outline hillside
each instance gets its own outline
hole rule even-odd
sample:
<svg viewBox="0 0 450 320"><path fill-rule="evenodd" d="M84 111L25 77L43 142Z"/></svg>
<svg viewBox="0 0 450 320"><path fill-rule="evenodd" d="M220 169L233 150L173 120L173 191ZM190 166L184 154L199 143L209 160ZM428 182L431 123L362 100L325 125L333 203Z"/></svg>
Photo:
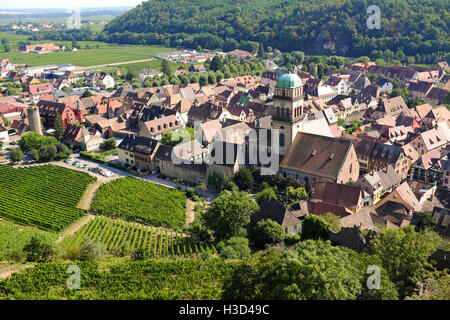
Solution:
<svg viewBox="0 0 450 320"><path fill-rule="evenodd" d="M128 43L176 45L183 45L191 47L218 48L231 51L237 47L244 49L255 49L259 43L285 51L300 50L309 54L330 53L351 56L368 55L375 50L396 52L401 49L407 56L450 51L450 2L446 0L341 0L253 0L249 1L225 0L150 0L141 5L116 18L104 28L110 41ZM376 4L381 8L381 30L369 30L366 23L369 16L366 12L367 6ZM327 50L323 45L328 43Z"/></svg>

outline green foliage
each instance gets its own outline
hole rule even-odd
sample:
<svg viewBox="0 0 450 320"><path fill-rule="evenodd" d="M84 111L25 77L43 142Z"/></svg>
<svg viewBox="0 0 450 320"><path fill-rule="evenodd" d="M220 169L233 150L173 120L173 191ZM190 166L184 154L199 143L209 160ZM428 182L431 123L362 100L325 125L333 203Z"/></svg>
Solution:
<svg viewBox="0 0 450 320"><path fill-rule="evenodd" d="M303 200L305 200L309 198L308 193L307 193L305 188L304 187L294 188L290 186L287 188L288 200L289 204L293 204Z"/></svg>
<svg viewBox="0 0 450 320"><path fill-rule="evenodd" d="M314 215L309 215L302 221L302 226L301 241L309 239L316 240L320 239L325 240L329 240L329 229L330 225L320 216Z"/></svg>
<svg viewBox="0 0 450 320"><path fill-rule="evenodd" d="M93 96L93 94L90 90L86 90L81 97L81 98L85 98Z"/></svg>
<svg viewBox="0 0 450 320"><path fill-rule="evenodd" d="M178 129L174 131L169 131L164 133L160 141L162 144L170 146L174 146L182 142L185 142L192 141L194 138L195 133L193 128L186 127L188 128L184 128Z"/></svg>
<svg viewBox="0 0 450 320"><path fill-rule="evenodd" d="M253 175L251 170L247 168L242 168L234 175L233 180L236 184L241 190L247 190L251 188L254 181Z"/></svg>
<svg viewBox="0 0 450 320"><path fill-rule="evenodd" d="M186 217L185 209L186 207L186 198L185 193L175 189L152 183L131 177L116 179L112 182L102 185L99 189L91 209L97 213L139 221L150 223L157 226L175 227L180 228L184 226Z"/></svg>
<svg viewBox="0 0 450 320"><path fill-rule="evenodd" d="M296 244L301 240L300 235L286 235L284 239L284 243L288 246L291 246Z"/></svg>
<svg viewBox="0 0 450 320"><path fill-rule="evenodd" d="M103 149L106 150L112 150L116 148L116 140L114 139L108 139L104 141L103 145Z"/></svg>
<svg viewBox="0 0 450 320"><path fill-rule="evenodd" d="M284 236L284 232L282 227L278 223L270 219L264 220L259 221L255 227L250 231L250 238L253 242L255 246L259 248L263 248L267 245L271 245L276 244L283 241Z"/></svg>
<svg viewBox="0 0 450 320"><path fill-rule="evenodd" d="M296 245L295 250L286 250L279 252L272 250L261 252L249 259L242 262L236 268L231 280L225 283L223 298L228 299L290 299L295 300L314 299L356 299L361 291L361 285L357 268L349 261L347 251L338 247L332 247L329 242L307 240Z"/></svg>
<svg viewBox="0 0 450 320"><path fill-rule="evenodd" d="M102 242L97 239L92 239L88 237L83 237L81 240L80 245L79 256L79 260L84 261L92 261L100 259L106 254L106 250Z"/></svg>
<svg viewBox="0 0 450 320"><path fill-rule="evenodd" d="M167 60L164 59L161 64L161 71L167 76L169 76L171 73L169 65Z"/></svg>
<svg viewBox="0 0 450 320"><path fill-rule="evenodd" d="M64 135L65 127L64 129L64 124L61 117L59 113L56 113L56 116L53 129L55 130L55 134L54 132L55 137L58 141L62 141Z"/></svg>
<svg viewBox="0 0 450 320"><path fill-rule="evenodd" d="M4 177L0 181L0 194L8 194L8 197L3 198L0 208L0 216L7 219L23 224L30 225L34 225L47 230L59 231L75 221L83 215L83 211L76 207L83 195L86 187L96 179L89 174L57 166L49 165L15 169L7 166L0 165L0 176Z"/></svg>
<svg viewBox="0 0 450 320"><path fill-rule="evenodd" d="M196 195L198 195L198 193L195 188L191 187L190 187L186 189L186 194L187 198L191 199Z"/></svg>
<svg viewBox="0 0 450 320"><path fill-rule="evenodd" d="M11 121L4 115L1 115L1 117L5 126L8 127L11 125Z"/></svg>
<svg viewBox="0 0 450 320"><path fill-rule="evenodd" d="M264 188L263 190L257 193L255 198L256 202L260 205L265 202L271 199L271 198L276 199L277 199L277 197L275 189L269 186L267 182L264 182L263 184Z"/></svg>
<svg viewBox="0 0 450 320"><path fill-rule="evenodd" d="M223 183L223 179L218 173L214 172L212 172L208 177L208 184L214 187L215 189L220 191L222 188Z"/></svg>
<svg viewBox="0 0 450 320"><path fill-rule="evenodd" d="M432 226L433 226L433 222L432 218L431 213L427 212L418 212L414 214L414 218L411 223L411 224L415 226L415 230L418 232L426 230L431 230Z"/></svg>
<svg viewBox="0 0 450 320"><path fill-rule="evenodd" d="M24 155L21 149L19 148L14 148L16 149L12 149L9 154L12 161L17 162L18 162L24 159Z"/></svg>
<svg viewBox="0 0 450 320"><path fill-rule="evenodd" d="M27 262L44 262L52 260L55 256L57 252L55 247L54 242L50 241L48 238L41 235L35 235L31 237L28 243L24 246L23 251L25 254Z"/></svg>
<svg viewBox="0 0 450 320"><path fill-rule="evenodd" d="M241 237L233 237L224 242L223 248L221 248L220 252L220 256L225 259L244 259L249 257L251 252L249 246L249 242L247 238Z"/></svg>
<svg viewBox="0 0 450 320"><path fill-rule="evenodd" d="M43 231L36 228L30 227L20 227L11 223L7 222L0 222L0 261L10 260L21 263L25 261L26 257L23 251L24 246L30 243L31 238L35 236L41 237L45 237L49 242L53 242L57 239L57 235L54 233Z"/></svg>
<svg viewBox="0 0 450 320"><path fill-rule="evenodd" d="M370 243L370 248L369 253L379 256L382 265L389 275L389 278L395 283L401 298L411 294L416 286L417 282L422 281L426 278L432 276L434 268L429 259L431 255L435 252L438 245L442 240L436 233L429 231L416 232L412 226L404 228L388 230L380 236L374 239Z"/></svg>
<svg viewBox="0 0 450 320"><path fill-rule="evenodd" d="M38 264L35 268L31 268L4 280L0 280L0 299L16 299L33 300L37 299L102 300L175 300L192 299L209 300L221 298L223 284L229 277L233 269L233 265L217 259L200 260L196 259L171 260L163 259L120 263L116 263L100 267L94 262L80 262L76 264L81 270L82 290L70 290L67 286L68 275L67 270L71 263L48 263Z"/></svg>
<svg viewBox="0 0 450 320"><path fill-rule="evenodd" d="M330 212L326 212L320 216L326 223L328 223L330 230L332 230L334 232L339 232L341 229L341 223L339 217Z"/></svg>
<svg viewBox="0 0 450 320"><path fill-rule="evenodd" d="M210 208L203 216L204 221L206 226L213 231L216 240L221 240L228 239L235 236L240 236L245 232L245 228L250 222L250 216L259 209L258 205L247 193L238 191L223 191L211 204Z"/></svg>

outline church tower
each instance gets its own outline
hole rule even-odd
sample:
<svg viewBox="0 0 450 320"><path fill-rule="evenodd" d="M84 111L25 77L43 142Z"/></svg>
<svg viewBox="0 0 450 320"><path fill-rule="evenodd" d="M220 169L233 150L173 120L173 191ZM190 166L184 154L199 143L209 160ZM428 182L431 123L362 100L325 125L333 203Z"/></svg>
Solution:
<svg viewBox="0 0 450 320"><path fill-rule="evenodd" d="M273 98L272 119L272 128L279 130L280 141L279 144L280 155L285 155L300 129L300 123L304 116L303 113L303 84L299 76L296 74L287 73L280 76L277 81Z"/></svg>

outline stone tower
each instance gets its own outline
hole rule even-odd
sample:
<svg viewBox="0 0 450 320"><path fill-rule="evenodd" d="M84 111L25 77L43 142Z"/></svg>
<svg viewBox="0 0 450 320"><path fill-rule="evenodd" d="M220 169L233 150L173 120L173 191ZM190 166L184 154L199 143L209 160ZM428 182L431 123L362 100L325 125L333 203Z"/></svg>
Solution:
<svg viewBox="0 0 450 320"><path fill-rule="evenodd" d="M286 154L296 135L301 129L300 123L304 116L303 113L303 84L300 78L297 74L288 73L280 76L277 81L273 98L272 119L272 128L279 130L280 141L279 144L280 155L284 155Z"/></svg>
<svg viewBox="0 0 450 320"><path fill-rule="evenodd" d="M39 112L39 108L36 106L34 106L27 109L27 116L28 118L31 131L35 132L41 135L43 135L41 120Z"/></svg>

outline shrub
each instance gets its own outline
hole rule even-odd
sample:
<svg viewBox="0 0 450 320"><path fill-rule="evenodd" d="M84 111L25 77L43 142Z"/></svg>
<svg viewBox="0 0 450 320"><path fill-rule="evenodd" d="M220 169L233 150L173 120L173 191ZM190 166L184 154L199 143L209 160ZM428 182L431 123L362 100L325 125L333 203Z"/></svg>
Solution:
<svg viewBox="0 0 450 320"><path fill-rule="evenodd" d="M18 162L24 159L24 155L21 149L20 148L16 148L12 150L11 149L10 154L11 160L15 162Z"/></svg>
<svg viewBox="0 0 450 320"><path fill-rule="evenodd" d="M297 244L300 240L300 236L298 235L286 235L284 239L284 243L288 246L291 246Z"/></svg>
<svg viewBox="0 0 450 320"><path fill-rule="evenodd" d="M314 215L308 215L304 220L302 224L302 228L301 241L309 239L316 240L320 239L325 240L329 240L329 225L322 217Z"/></svg>
<svg viewBox="0 0 450 320"><path fill-rule="evenodd" d="M236 184L241 190L248 190L252 185L254 181L254 179L251 170L247 168L242 168L234 175L233 180Z"/></svg>
<svg viewBox="0 0 450 320"><path fill-rule="evenodd" d="M251 240L253 241L256 247L262 248L266 245L276 244L282 241L284 236L283 228L276 222L270 219L264 220L259 221L255 227L251 230L250 235Z"/></svg>
<svg viewBox="0 0 450 320"><path fill-rule="evenodd" d="M30 240L28 244L23 248L23 252L24 252L26 256L26 260L29 262L46 262L51 260L55 257L56 253L56 249L54 244L48 239L42 236L33 236Z"/></svg>
<svg viewBox="0 0 450 320"><path fill-rule="evenodd" d="M193 197L198 195L198 194L195 188L194 188L191 187L186 189L186 194L187 198L188 198L192 199Z"/></svg>
<svg viewBox="0 0 450 320"><path fill-rule="evenodd" d="M81 243L80 242L79 259L82 261L91 261L96 260L101 258L106 254L106 250L103 244L100 240L96 239L92 239L87 237L83 237Z"/></svg>
<svg viewBox="0 0 450 320"><path fill-rule="evenodd" d="M116 145L116 140L114 139L107 139L109 140L105 140L103 144L103 149L106 150L110 150L115 149Z"/></svg>
<svg viewBox="0 0 450 320"><path fill-rule="evenodd" d="M145 247L139 247L133 251L131 257L132 260L136 261L140 261L144 260L148 258L148 251L143 248Z"/></svg>
<svg viewBox="0 0 450 320"><path fill-rule="evenodd" d="M220 251L220 257L227 259L244 259L250 256L251 252L248 243L248 239L243 237L234 237L224 242L224 247Z"/></svg>

